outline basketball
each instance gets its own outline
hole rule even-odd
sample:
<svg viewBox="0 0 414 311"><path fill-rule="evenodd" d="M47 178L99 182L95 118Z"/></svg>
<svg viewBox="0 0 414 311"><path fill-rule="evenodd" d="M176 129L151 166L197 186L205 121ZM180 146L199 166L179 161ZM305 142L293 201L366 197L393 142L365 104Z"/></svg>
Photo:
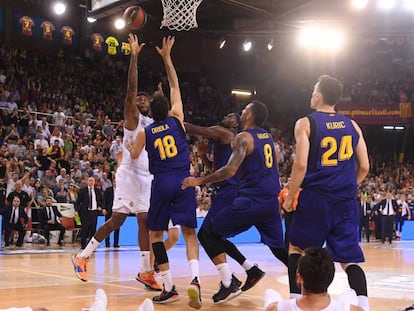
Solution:
<svg viewBox="0 0 414 311"><path fill-rule="evenodd" d="M137 30L142 28L145 24L147 20L147 16L144 10L144 9L139 6L130 6L123 12L123 17L125 21L129 26L131 30Z"/></svg>

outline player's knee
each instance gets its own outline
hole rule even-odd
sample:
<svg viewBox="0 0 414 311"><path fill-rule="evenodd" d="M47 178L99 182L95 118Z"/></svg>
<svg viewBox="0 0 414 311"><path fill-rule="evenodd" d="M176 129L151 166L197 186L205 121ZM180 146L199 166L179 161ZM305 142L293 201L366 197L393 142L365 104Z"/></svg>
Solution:
<svg viewBox="0 0 414 311"><path fill-rule="evenodd" d="M163 242L156 242L152 244L154 255L156 259L157 264L159 265L163 264L168 263L168 258L166 250Z"/></svg>
<svg viewBox="0 0 414 311"><path fill-rule="evenodd" d="M179 238L179 229L175 228L171 229L169 229L168 232L168 239L171 244L176 244Z"/></svg>

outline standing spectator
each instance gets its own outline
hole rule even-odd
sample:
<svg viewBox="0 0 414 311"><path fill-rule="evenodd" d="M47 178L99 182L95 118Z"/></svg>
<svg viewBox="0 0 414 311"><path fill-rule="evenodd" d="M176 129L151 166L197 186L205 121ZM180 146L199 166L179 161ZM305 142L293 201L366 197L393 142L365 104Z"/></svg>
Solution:
<svg viewBox="0 0 414 311"><path fill-rule="evenodd" d="M401 238L403 227L405 220L410 220L411 218L411 212L408 203L406 199L406 195L402 195L400 202L398 202L398 206L399 206L396 217L396 237L399 241Z"/></svg>
<svg viewBox="0 0 414 311"><path fill-rule="evenodd" d="M398 210L398 205L397 201L393 197L392 190L388 188L385 199L379 202L375 208L378 210L381 216L381 240L384 244L387 237L390 244L391 244L393 239L393 235L395 216Z"/></svg>
<svg viewBox="0 0 414 311"><path fill-rule="evenodd" d="M107 211L102 211L103 203L103 197L102 193L100 189L95 188L95 180L92 176L87 179L87 187L82 188L79 192L77 202L76 200L75 206L76 214L80 217L82 225L81 230L81 248L84 249L86 248L88 238L92 238L96 231L97 220L98 216L101 211L105 215Z"/></svg>
<svg viewBox="0 0 414 311"><path fill-rule="evenodd" d="M53 115L53 122L55 126L62 127L64 126L66 119L65 113L63 111L62 106L58 106L57 110Z"/></svg>
<svg viewBox="0 0 414 311"><path fill-rule="evenodd" d="M105 216L105 220L108 221L112 216L112 209L114 197L114 193L116 186L116 180L114 179L110 186L106 187L104 191L104 209L105 209L107 213ZM120 228L114 230L114 237L113 246L116 248L120 247L119 246L119 240ZM105 243L106 247L110 247L110 236L108 235L105 239Z"/></svg>
<svg viewBox="0 0 414 311"><path fill-rule="evenodd" d="M335 111L335 107L342 93L342 83L336 79L323 74L314 87L310 107L316 111L306 117L299 119L295 125L296 154L292 169L290 190L283 206L285 210L290 211L295 194L301 187L296 213L292 223L290 232L289 261L288 272L291 297L300 295L301 291L296 282L296 275L299 259L305 248L310 247L321 247L325 242L335 261L340 262L348 277L349 286L354 289L360 301L368 305L366 277L364 271L357 263L364 261L364 256L358 241L358 204L356 200L359 183L363 182L369 170L369 161L365 141L361 130L355 122Z"/></svg>
<svg viewBox="0 0 414 311"><path fill-rule="evenodd" d="M362 228L364 228L366 240L369 244L370 240L370 232L371 234L370 225L370 220L372 216L372 210L371 205L367 200L367 194L361 194L361 199L359 203L359 212L360 210L359 217L360 218L359 225L359 241L363 240L362 239Z"/></svg>

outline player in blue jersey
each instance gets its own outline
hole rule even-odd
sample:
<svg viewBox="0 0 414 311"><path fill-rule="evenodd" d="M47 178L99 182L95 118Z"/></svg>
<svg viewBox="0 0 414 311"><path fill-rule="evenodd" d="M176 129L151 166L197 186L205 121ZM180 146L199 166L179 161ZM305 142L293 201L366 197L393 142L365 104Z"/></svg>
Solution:
<svg viewBox="0 0 414 311"><path fill-rule="evenodd" d="M296 155L292 169L290 189L283 207L290 212L294 194L301 188L296 213L290 228L289 263L289 269L290 290L292 298L300 294L300 290L296 284L295 279L298 261L305 248L310 247L321 247L325 242L334 260L340 263L347 274L350 287L354 289L360 301L359 306L368 305L366 277L364 272L357 263L364 261L364 256L358 242L358 222L357 185L363 181L369 170L369 162L366 145L360 128L355 122L346 117L335 112L335 107L342 92L342 84L336 79L326 75L320 77L314 88L311 100L311 108L317 111L299 120L295 123Z"/></svg>
<svg viewBox="0 0 414 311"><path fill-rule="evenodd" d="M223 118L221 125L206 127L185 123L185 126L188 134L201 136L213 140L214 159L211 162L206 155L208 147L208 142L204 139L197 141L197 154L210 171L216 170L224 166L227 162L232 152L231 143L238 131L240 123L240 116L235 113L230 113ZM231 178L215 184L216 193L212 201L211 206L199 230L197 235L201 245L205 248L204 231L210 226L211 220L222 208L229 207L238 194L238 190L239 178L237 174ZM246 282L241 288L242 291L246 291L254 286L264 277L265 273L256 264L252 264L238 249L233 243L225 239L225 253L235 260L245 269L247 276ZM241 282L233 275L238 285L241 286Z"/></svg>
<svg viewBox="0 0 414 311"><path fill-rule="evenodd" d="M190 298L189 305L197 309L201 308L201 296L199 282L199 254L198 243L195 229L197 225L196 218L196 204L195 192L194 188L181 190L181 181L190 175L190 159L189 150L185 136L183 107L180 92L178 78L172 62L170 53L175 41L174 37L163 38L162 48L155 47L163 59L170 87L171 110L170 111L168 99L161 95L154 96L150 104L151 112L154 122L138 132L137 138L134 143L127 146L132 158L138 158L145 146L149 160L149 170L154 176L151 192L150 207L148 212L147 223L150 230L150 237L156 261L158 265L164 288L160 295L153 297L154 303L168 303L177 301L179 297L172 279L168 258L163 240L163 233L167 230L170 218L174 225L181 225L182 233L186 243L188 259L192 275L192 281L188 289L188 294Z"/></svg>
<svg viewBox="0 0 414 311"><path fill-rule="evenodd" d="M240 179L238 196L232 203L230 207L221 209L211 220L211 224L205 231L203 237L206 252L212 260L220 274L221 282L219 291L213 297L214 304L222 303L239 295L241 291L232 276L226 261L225 244L224 238L232 237L247 230L254 225L261 235L262 242L270 247L273 253L284 262L287 262L287 252L284 246L281 221L278 205L278 196L280 189L279 178L272 136L261 127L267 118L268 113L265 105L258 101L253 101L246 106L241 115L241 120L243 131L236 135L233 142L233 150L226 165L209 175L197 178L189 177L184 180L181 188L185 189L207 183L216 183L232 177L238 172Z"/></svg>

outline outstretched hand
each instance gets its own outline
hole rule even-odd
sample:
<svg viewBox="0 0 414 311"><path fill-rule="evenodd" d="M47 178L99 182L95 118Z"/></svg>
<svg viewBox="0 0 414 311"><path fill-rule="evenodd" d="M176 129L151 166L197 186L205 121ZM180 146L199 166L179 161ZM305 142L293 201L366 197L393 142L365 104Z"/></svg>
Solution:
<svg viewBox="0 0 414 311"><path fill-rule="evenodd" d="M182 182L181 189L183 189L183 190L189 187L194 187L200 185L200 179L195 177L186 177Z"/></svg>
<svg viewBox="0 0 414 311"><path fill-rule="evenodd" d="M157 51L161 56L163 58L170 56L171 50L173 46L175 41L175 37L173 36L167 36L169 37L164 37L162 41L162 48L160 48L157 46L155 47Z"/></svg>
<svg viewBox="0 0 414 311"><path fill-rule="evenodd" d="M138 56L141 51L145 43L139 44L138 41L137 35L135 34L130 33L128 36L128 40L130 44L131 48L131 54L134 56Z"/></svg>

